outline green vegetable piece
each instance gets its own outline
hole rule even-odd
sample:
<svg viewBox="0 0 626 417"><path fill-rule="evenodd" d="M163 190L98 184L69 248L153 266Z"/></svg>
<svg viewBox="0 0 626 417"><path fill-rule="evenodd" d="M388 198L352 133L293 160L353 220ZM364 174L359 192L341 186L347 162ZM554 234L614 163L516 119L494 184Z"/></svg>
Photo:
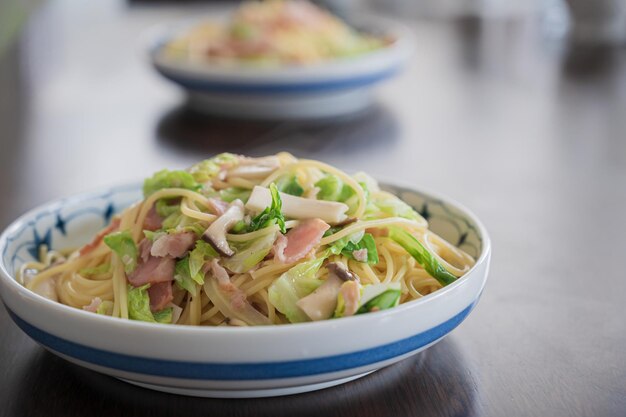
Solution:
<svg viewBox="0 0 626 417"><path fill-rule="evenodd" d="M183 188L196 191L202 187L196 182L191 174L185 171L170 171L165 169L154 174L151 178L147 178L144 182L143 191L145 197L147 197L160 189L169 188Z"/></svg>
<svg viewBox="0 0 626 417"><path fill-rule="evenodd" d="M153 314L150 309L150 300L147 290L150 286L150 284L145 284L147 285L135 288L129 285L128 288L128 307L129 317L131 320L135 320L156 323L172 323L173 308L168 308L164 309Z"/></svg>
<svg viewBox="0 0 626 417"><path fill-rule="evenodd" d="M341 292L338 294L337 301L337 305L334 312L332 317L335 318L340 318L344 316L345 310L345 301L343 296Z"/></svg>
<svg viewBox="0 0 626 417"><path fill-rule="evenodd" d="M349 244L355 245L361 240L364 235L364 232L356 232L337 240L333 244L328 250L331 254L336 255L340 254Z"/></svg>
<svg viewBox="0 0 626 417"><path fill-rule="evenodd" d="M223 266L235 273L243 273L248 271L264 259L270 251L276 238L276 233L269 233L265 235L247 242L229 242L229 246L235 251L234 255L228 258L223 259L222 262Z"/></svg>
<svg viewBox="0 0 626 417"><path fill-rule="evenodd" d="M271 205L251 220L248 231L250 232L258 230L277 224L283 234L286 232L285 221L284 215L282 213L282 201L280 197L279 192L275 184L273 183L269 186L272 199Z"/></svg>
<svg viewBox="0 0 626 417"><path fill-rule="evenodd" d="M356 314L360 314L388 309L397 306L401 295L401 291L396 289L390 289L377 296L370 300L359 308Z"/></svg>
<svg viewBox="0 0 626 417"><path fill-rule="evenodd" d="M320 189L317 195L318 199L329 201L334 201L341 202L349 206L350 212L354 211L358 203L358 198L354 189L350 186L346 184L338 177L332 174L328 174L314 185ZM365 194L366 199L369 205L369 193L367 185L363 182L358 182Z"/></svg>
<svg viewBox="0 0 626 417"><path fill-rule="evenodd" d="M379 210L392 216L406 218L412 220L418 220L422 218L414 209L403 201L395 197L391 198L377 199L372 202Z"/></svg>
<svg viewBox="0 0 626 417"><path fill-rule="evenodd" d="M219 195L220 199L230 203L231 202L237 199L241 200L242 202L246 203L250 196L252 190L236 187L231 187L219 191Z"/></svg>
<svg viewBox="0 0 626 417"><path fill-rule="evenodd" d="M158 323L166 324L170 324L172 323L173 315L173 309L170 307L161 310L153 313L154 320Z"/></svg>
<svg viewBox="0 0 626 417"><path fill-rule="evenodd" d="M205 230L205 229L197 220L182 214L178 208L177 210L164 219L162 223L162 229L168 233L176 233L186 231L190 231L195 233L196 235L201 236Z"/></svg>
<svg viewBox="0 0 626 417"><path fill-rule="evenodd" d="M288 194L296 196L303 196L304 190L299 184L295 175L287 175L289 176L284 176L279 179L276 183L276 185L279 191Z"/></svg>
<svg viewBox="0 0 626 417"><path fill-rule="evenodd" d="M98 314L105 315L112 315L113 307L113 302L106 300L102 301L96 310L97 315Z"/></svg>
<svg viewBox="0 0 626 417"><path fill-rule="evenodd" d="M456 277L444 268L432 254L414 237L409 233L404 230L394 226L389 228L389 237L401 246L432 276L443 286L445 286L455 281Z"/></svg>
<svg viewBox="0 0 626 417"><path fill-rule="evenodd" d="M130 231L126 230L112 233L104 237L103 241L112 251L116 253L124 266L126 274L130 274L135 270L137 263L138 250L136 245L132 238Z"/></svg>
<svg viewBox="0 0 626 417"><path fill-rule="evenodd" d="M370 233L365 233L360 241L356 245L352 242L348 242L342 250L341 252L346 256L354 260L353 252L357 250L366 249L367 251L367 263L373 265L377 264L379 262L379 258L374 238Z"/></svg>
<svg viewBox="0 0 626 417"><path fill-rule="evenodd" d="M197 240L194 248L189 255L189 274L195 281L202 285L204 282L204 278L201 270L206 261L218 257L218 254L211 245L202 240Z"/></svg>
<svg viewBox="0 0 626 417"><path fill-rule="evenodd" d="M146 238L154 242L154 241L163 236L167 233L162 231L156 231L158 232L147 230L143 230L143 231L145 238Z"/></svg>
<svg viewBox="0 0 626 417"><path fill-rule="evenodd" d="M194 165L189 169L189 173L192 175L193 179L199 183L204 183L214 178L222 169L236 165L238 161L238 156L228 153L223 153L211 158L200 162Z"/></svg>
<svg viewBox="0 0 626 417"><path fill-rule="evenodd" d="M186 290L195 297L197 294L197 288L196 283L203 285L204 281L204 276L201 274L197 274L194 276L191 275L189 261L189 255L184 258L176 262L174 278L177 286L181 288Z"/></svg>
<svg viewBox="0 0 626 417"><path fill-rule="evenodd" d="M162 217L167 217L172 214L180 211L180 204L169 204L168 201L172 199L159 199L155 204L155 209L158 214Z"/></svg>
<svg viewBox="0 0 626 417"><path fill-rule="evenodd" d="M180 211L176 211L164 219L162 223L162 229L167 230L171 229L175 229L181 221L182 221L183 217L182 213Z"/></svg>
<svg viewBox="0 0 626 417"><path fill-rule="evenodd" d="M332 226L324 233L323 237L326 237L334 234L343 229L344 226Z"/></svg>
<svg viewBox="0 0 626 417"><path fill-rule="evenodd" d="M246 231L248 226L242 219L241 221L239 221L231 228L230 233L238 234Z"/></svg>
<svg viewBox="0 0 626 417"><path fill-rule="evenodd" d="M293 267L281 275L269 288L268 292L270 301L275 308L286 316L291 323L310 321L309 317L296 305L297 301L303 297L309 295L324 282L314 277L326 258L322 257L317 259L302 263Z"/></svg>
<svg viewBox="0 0 626 417"><path fill-rule="evenodd" d="M136 288L129 285L128 290L128 308L129 318L132 320L151 322L156 322L151 312L149 296L146 290L150 287L150 283Z"/></svg>
<svg viewBox="0 0 626 417"><path fill-rule="evenodd" d="M176 229L172 230L168 230L168 233L187 232L193 232L196 236L200 237L206 231L206 227L201 224L196 222L191 218L184 216L184 224L179 225Z"/></svg>
<svg viewBox="0 0 626 417"><path fill-rule="evenodd" d="M317 195L317 199L329 201L341 201L342 193L344 185L340 178L335 175L329 174L315 183L315 187L319 188L319 191Z"/></svg>
<svg viewBox="0 0 626 417"><path fill-rule="evenodd" d="M106 263L98 266L85 268L79 270L79 274L85 277L86 277L103 274L110 272L111 267L111 263Z"/></svg>

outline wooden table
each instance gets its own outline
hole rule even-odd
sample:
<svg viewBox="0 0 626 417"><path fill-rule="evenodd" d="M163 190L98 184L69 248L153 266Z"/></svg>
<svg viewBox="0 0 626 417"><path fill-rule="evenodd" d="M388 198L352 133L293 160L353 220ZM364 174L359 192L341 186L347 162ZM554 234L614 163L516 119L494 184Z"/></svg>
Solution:
<svg viewBox="0 0 626 417"><path fill-rule="evenodd" d="M208 6L66 0L47 2L35 13L19 40L0 61L0 228L29 208L56 197L146 176L163 167L182 167L217 152L228 151L257 155L286 150L305 157L322 159L348 170L366 170L375 176L399 178L451 196L471 207L484 221L493 239L493 264L488 284L477 310L450 336L421 355L346 385L310 394L263 400L216 400L181 397L148 391L78 368L44 351L21 332L0 306L0 416L137 416L141 415L396 416L599 416L626 415L626 145L626 49L573 48L548 33L540 18L527 17L431 22L404 17L415 31L418 51L404 74L380 88L377 105L364 115L348 120L320 123L261 123L202 118L184 109L182 93L152 72L142 51L142 34L156 23L182 18Z"/></svg>

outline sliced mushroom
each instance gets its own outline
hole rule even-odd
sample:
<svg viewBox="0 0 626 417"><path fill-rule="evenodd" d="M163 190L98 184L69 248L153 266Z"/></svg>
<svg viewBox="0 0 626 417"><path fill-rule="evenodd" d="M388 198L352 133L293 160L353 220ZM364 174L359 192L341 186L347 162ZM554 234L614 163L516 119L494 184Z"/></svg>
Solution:
<svg viewBox="0 0 626 417"><path fill-rule="evenodd" d="M329 273L327 280L312 293L298 300L296 304L311 320L315 321L327 319L331 317L337 305L337 297L344 281L355 281L355 275L348 271L344 264L338 263L329 263L327 266Z"/></svg>
<svg viewBox="0 0 626 417"><path fill-rule="evenodd" d="M274 156L268 156L270 157L256 158L245 158L236 166L227 171L226 177L237 177L247 179L261 179L266 177L280 167L280 161L278 157Z"/></svg>
<svg viewBox="0 0 626 417"><path fill-rule="evenodd" d="M326 265L326 268L332 273L336 275L343 281L359 281L358 277L354 274L348 270L347 266L342 263L338 262L331 262Z"/></svg>
<svg viewBox="0 0 626 417"><path fill-rule="evenodd" d="M330 318L336 308L337 300L337 296L341 287L342 283L341 279L335 274L329 274L329 275L326 281L312 293L302 298L295 303L313 321L324 320Z"/></svg>
<svg viewBox="0 0 626 417"><path fill-rule="evenodd" d="M222 255L229 257L233 255L234 251L230 248L226 239L226 233L238 222L243 220L244 216L244 212L243 203L239 200L234 200L227 210L211 224L203 234L202 238L214 247L214 249Z"/></svg>
<svg viewBox="0 0 626 417"><path fill-rule="evenodd" d="M290 195L284 193L280 193L282 204L282 211L285 216L290 218L297 219L319 218L329 224L335 224L343 222L347 217L346 213L349 208L345 203L309 199ZM271 205L271 194L269 189L259 186L255 186L245 207L252 211L259 212Z"/></svg>

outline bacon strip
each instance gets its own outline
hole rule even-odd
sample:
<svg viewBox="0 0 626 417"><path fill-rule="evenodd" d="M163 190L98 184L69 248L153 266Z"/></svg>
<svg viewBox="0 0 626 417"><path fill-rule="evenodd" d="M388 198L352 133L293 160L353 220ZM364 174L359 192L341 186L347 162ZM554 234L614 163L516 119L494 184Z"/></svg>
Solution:
<svg viewBox="0 0 626 417"><path fill-rule="evenodd" d="M150 257L147 261L140 263L135 270L127 277L132 286L138 287L147 283L156 284L156 283L172 281L174 279L175 265L175 259L167 257L165 258L154 257Z"/></svg>
<svg viewBox="0 0 626 417"><path fill-rule="evenodd" d="M166 282L162 282L151 285L148 289L148 293L150 301L150 307L152 312L159 311L163 309L168 304L173 300L172 284L171 280Z"/></svg>
<svg viewBox="0 0 626 417"><path fill-rule="evenodd" d="M145 218L143 226L144 230L154 231L162 228L163 217L160 216L156 210L156 205L153 205L148 212Z"/></svg>
<svg viewBox="0 0 626 417"><path fill-rule="evenodd" d="M284 237L280 235L275 244L273 249L276 259L283 263L293 263L303 258L313 249L319 245L324 233L328 230L330 226L322 220L316 218L302 221L299 225L290 230Z"/></svg>

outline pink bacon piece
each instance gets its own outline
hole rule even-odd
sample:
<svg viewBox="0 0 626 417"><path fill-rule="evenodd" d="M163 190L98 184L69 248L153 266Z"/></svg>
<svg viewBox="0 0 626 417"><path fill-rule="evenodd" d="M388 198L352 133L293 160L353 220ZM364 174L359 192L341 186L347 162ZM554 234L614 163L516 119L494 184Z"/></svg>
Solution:
<svg viewBox="0 0 626 417"><path fill-rule="evenodd" d="M303 258L313 249L318 246L324 234L330 227L327 223L319 219L309 219L303 221L285 235L280 235L273 248L276 259L283 263L293 263Z"/></svg>
<svg viewBox="0 0 626 417"><path fill-rule="evenodd" d="M174 279L175 263L175 259L167 257L165 258L154 257L150 256L147 261L140 263L132 273L128 275L128 280L132 286L138 287L148 283L153 284L171 281Z"/></svg>
<svg viewBox="0 0 626 417"><path fill-rule="evenodd" d="M173 300L172 281L162 282L151 285L148 289L148 293L150 301L150 307L153 312L162 310L168 304Z"/></svg>

